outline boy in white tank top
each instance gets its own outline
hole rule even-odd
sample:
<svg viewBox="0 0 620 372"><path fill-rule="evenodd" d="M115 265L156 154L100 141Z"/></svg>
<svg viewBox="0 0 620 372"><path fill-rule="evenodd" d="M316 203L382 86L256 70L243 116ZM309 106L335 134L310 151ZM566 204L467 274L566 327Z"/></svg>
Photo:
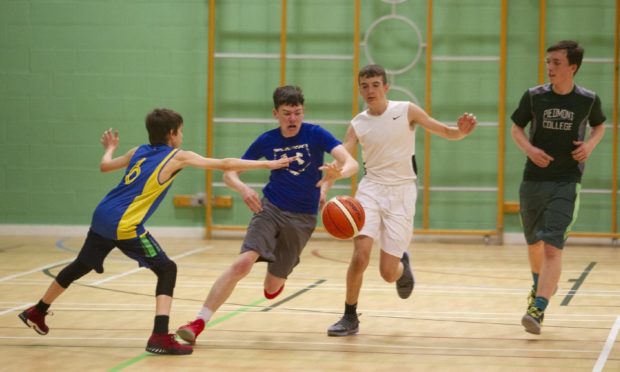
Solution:
<svg viewBox="0 0 620 372"><path fill-rule="evenodd" d="M415 159L415 130L418 124L433 133L450 140L460 140L472 132L476 124L475 115L466 113L457 118L457 127L450 127L431 117L417 105L404 101L389 101L386 96L389 87L385 70L379 65L368 65L361 69L358 76L360 93L368 108L353 118L345 136L344 145L351 154L358 142L361 146L366 173L359 185L356 197L364 207L366 215L365 225L354 241L354 251L347 273L347 285L344 317L328 328L328 336L344 336L356 334L359 329L357 305L364 272L368 265L374 240L378 240L381 247L380 260L380 274L387 283L395 282L398 295L404 299L409 297L415 285L407 250L411 238L417 193Z"/></svg>

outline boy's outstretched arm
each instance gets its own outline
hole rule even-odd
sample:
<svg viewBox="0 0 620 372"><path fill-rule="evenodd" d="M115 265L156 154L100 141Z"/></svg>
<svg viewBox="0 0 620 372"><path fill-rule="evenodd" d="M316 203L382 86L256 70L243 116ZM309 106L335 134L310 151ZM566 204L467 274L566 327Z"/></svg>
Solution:
<svg viewBox="0 0 620 372"><path fill-rule="evenodd" d="M192 151L187 151L181 150L170 160L176 163L179 169L188 166L204 169L211 169L225 171L241 171L255 169L270 169L272 170L287 167L290 162L296 160L296 157L286 158L282 158L275 160L248 160L236 158L226 158L220 159L204 157Z"/></svg>
<svg viewBox="0 0 620 372"><path fill-rule="evenodd" d="M420 125L432 133L451 140L458 140L462 139L471 133L475 128L477 121L475 115L469 113L465 113L458 118L456 127L447 125L430 116L420 107L410 102L408 110L408 118L411 123Z"/></svg>

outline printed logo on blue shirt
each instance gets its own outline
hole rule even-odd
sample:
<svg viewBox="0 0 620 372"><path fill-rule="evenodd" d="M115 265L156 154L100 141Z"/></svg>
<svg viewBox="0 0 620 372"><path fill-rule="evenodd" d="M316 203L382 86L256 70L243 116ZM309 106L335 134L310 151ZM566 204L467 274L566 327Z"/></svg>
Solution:
<svg viewBox="0 0 620 372"><path fill-rule="evenodd" d="M304 172L311 164L311 160L309 146L308 144L301 144L299 145L292 146L281 148L276 148L273 150L274 154L274 159L293 157L297 156L297 160L290 163L286 169L290 174L297 176Z"/></svg>

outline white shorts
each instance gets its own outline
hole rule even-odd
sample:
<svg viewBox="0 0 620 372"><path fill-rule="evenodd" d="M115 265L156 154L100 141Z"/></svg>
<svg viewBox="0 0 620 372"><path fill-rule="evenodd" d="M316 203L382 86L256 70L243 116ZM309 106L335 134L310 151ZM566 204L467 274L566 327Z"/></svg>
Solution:
<svg viewBox="0 0 620 372"><path fill-rule="evenodd" d="M365 209L365 225L358 234L368 236L379 243L382 250L391 255L401 257L411 242L417 195L417 186L415 182L401 185L390 186L375 183L362 178L357 191L356 197Z"/></svg>

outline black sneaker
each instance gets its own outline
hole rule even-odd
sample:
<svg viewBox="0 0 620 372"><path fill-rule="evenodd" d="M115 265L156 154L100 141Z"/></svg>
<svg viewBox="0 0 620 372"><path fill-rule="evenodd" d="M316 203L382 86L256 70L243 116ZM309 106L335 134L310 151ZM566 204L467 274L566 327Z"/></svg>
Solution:
<svg viewBox="0 0 620 372"><path fill-rule="evenodd" d="M542 324L544 317L544 311L534 306L530 306L526 313L522 318L521 322L527 332L538 335L542 332L541 331Z"/></svg>
<svg viewBox="0 0 620 372"><path fill-rule="evenodd" d="M353 335L359 332L359 321L357 315L349 315L345 314L340 320L328 328L327 332L328 336L337 336L337 337Z"/></svg>
<svg viewBox="0 0 620 372"><path fill-rule="evenodd" d="M403 264L403 271L402 275L396 282L396 289L398 294L400 298L404 299L409 298L414 288L415 282L413 274L411 268L409 260L409 256L407 252L405 252L400 260Z"/></svg>

